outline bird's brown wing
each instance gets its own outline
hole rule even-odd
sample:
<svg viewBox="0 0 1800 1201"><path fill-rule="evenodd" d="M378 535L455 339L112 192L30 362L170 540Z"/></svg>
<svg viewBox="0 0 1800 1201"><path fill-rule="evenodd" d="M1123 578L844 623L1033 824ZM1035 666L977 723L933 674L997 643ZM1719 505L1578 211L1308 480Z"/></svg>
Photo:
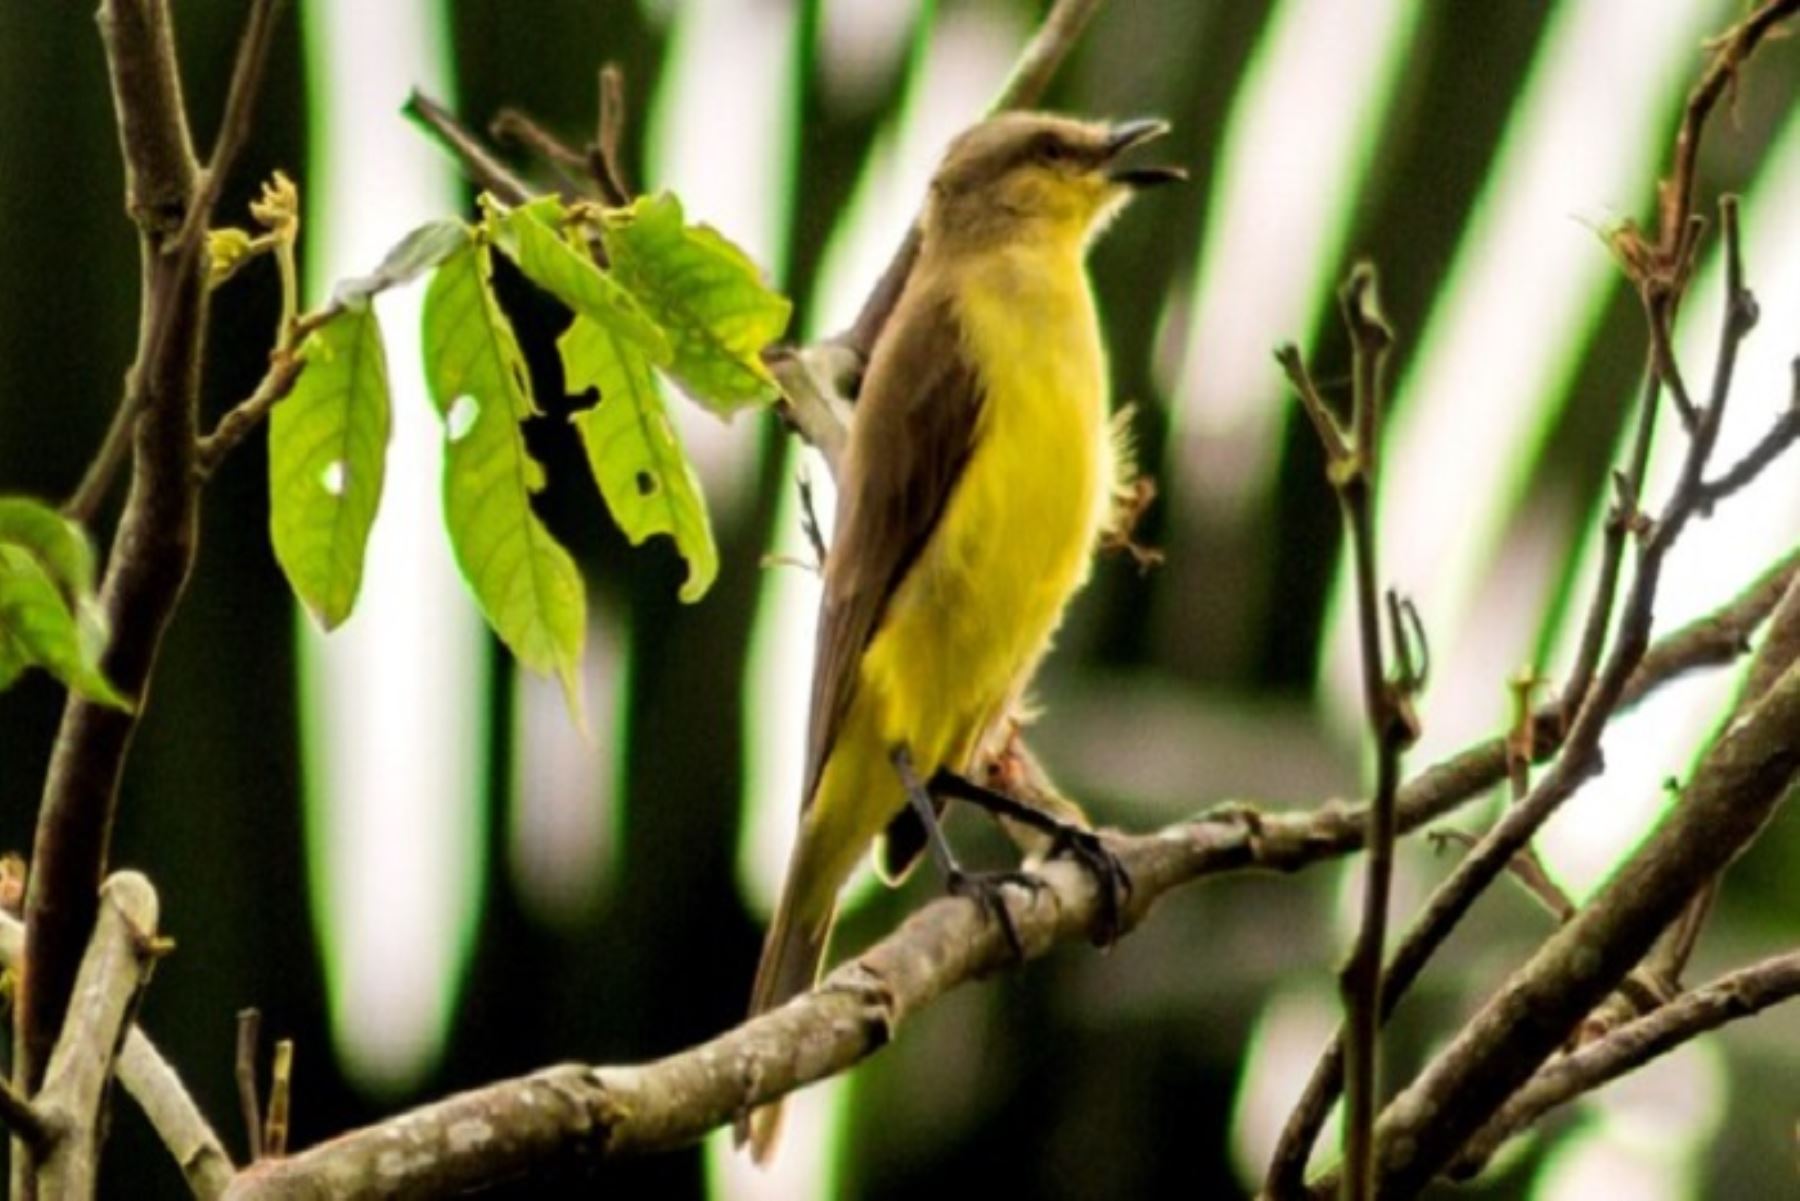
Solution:
<svg viewBox="0 0 1800 1201"><path fill-rule="evenodd" d="M916 272L874 352L856 410L840 485L834 541L826 564L824 597L818 625L803 806L809 806L853 694L861 655L879 627L888 602L934 531L970 455L984 396L980 376L966 352L953 302L944 291L922 283Z"/></svg>

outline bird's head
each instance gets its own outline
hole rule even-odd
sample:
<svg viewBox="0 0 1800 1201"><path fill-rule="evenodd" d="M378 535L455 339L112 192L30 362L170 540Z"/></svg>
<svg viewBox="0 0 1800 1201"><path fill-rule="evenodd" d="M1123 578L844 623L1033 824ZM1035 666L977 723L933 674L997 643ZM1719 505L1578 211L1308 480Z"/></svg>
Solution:
<svg viewBox="0 0 1800 1201"><path fill-rule="evenodd" d="M1093 236L1136 190L1186 178L1181 169L1164 166L1130 166L1122 161L1130 149L1165 134L1170 126L1160 119L1141 119L1106 125L1045 113L1009 112L990 118L962 133L951 145L933 180L925 214L926 237L963 247L1005 243L1019 237L1067 238L1080 245Z"/></svg>

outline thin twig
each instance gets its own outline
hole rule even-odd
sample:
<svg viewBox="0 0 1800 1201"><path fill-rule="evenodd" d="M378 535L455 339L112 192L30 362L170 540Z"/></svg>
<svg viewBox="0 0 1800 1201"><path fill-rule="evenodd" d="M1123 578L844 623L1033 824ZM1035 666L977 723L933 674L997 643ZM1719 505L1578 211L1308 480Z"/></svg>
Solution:
<svg viewBox="0 0 1800 1201"><path fill-rule="evenodd" d="M1717 503L1750 484L1800 437L1800 359L1796 359L1792 367L1794 380L1789 407L1782 412L1760 440L1736 463L1719 477L1703 485L1698 509L1702 515L1708 515Z"/></svg>
<svg viewBox="0 0 1800 1201"><path fill-rule="evenodd" d="M237 1034L235 1048L234 1073L250 1163L264 1157L263 1122L257 1077L256 1062L260 1043L261 1013L259 1009L252 1007L240 1010L237 1016Z"/></svg>
<svg viewBox="0 0 1800 1201"><path fill-rule="evenodd" d="M277 351L272 357L271 367L251 395L224 414L212 431L200 438L196 454L196 470L200 479L207 479L224 460L267 416L272 409L291 392L305 365L304 357L296 351Z"/></svg>
<svg viewBox="0 0 1800 1201"><path fill-rule="evenodd" d="M634 192L624 168L622 147L627 117L622 71L615 63L606 63L600 70L598 78L599 111L596 129L596 140L587 153L587 170L607 203L617 206L628 204Z"/></svg>
<svg viewBox="0 0 1800 1201"><path fill-rule="evenodd" d="M269 1101L262 1139L265 1156L278 1159L287 1153L290 1124L291 1087L294 1045L292 1039L280 1039L275 1044L269 1093Z"/></svg>
<svg viewBox="0 0 1800 1201"><path fill-rule="evenodd" d="M1710 113L1727 88L1735 86L1741 69L1774 27L1800 11L1800 0L1766 0L1754 12L1708 43L1712 57L1703 75L1688 95L1677 136L1671 176L1659 185L1660 248L1667 259L1676 258L1693 214L1699 152Z"/></svg>
<svg viewBox="0 0 1800 1201"><path fill-rule="evenodd" d="M1655 430L1662 375L1655 351L1646 367L1634 435L1626 466L1616 478L1617 494L1603 526L1600 571L1584 623L1576 656L1559 699L1561 720L1565 729L1572 723L1591 686L1604 648L1614 610L1626 543L1641 521L1639 507Z"/></svg>
<svg viewBox="0 0 1800 1201"><path fill-rule="evenodd" d="M533 195L533 189L496 158L475 134L464 126L441 104L415 89L403 108L403 112L423 125L455 156L478 186L509 205L522 204Z"/></svg>
<svg viewBox="0 0 1800 1201"><path fill-rule="evenodd" d="M1800 951L1778 956L1733 972L1692 991L1574 1051L1550 1062L1518 1090L1457 1156L1448 1172L1461 1179L1479 1171L1501 1145L1555 1107L1599 1088L1704 1033L1732 1021L1754 1015L1771 1006L1800 995Z"/></svg>
<svg viewBox="0 0 1800 1201"><path fill-rule="evenodd" d="M129 378L121 401L114 412L100 446L77 487L62 507L63 515L80 524L91 525L99 514L130 448L132 430L139 406L135 389Z"/></svg>
<svg viewBox="0 0 1800 1201"><path fill-rule="evenodd" d="M1363 908L1357 936L1340 976L1348 1039L1345 1199L1364 1201L1371 1195L1373 1152L1371 1141L1379 1076L1379 1018L1381 979L1391 886L1401 754L1417 737L1401 691L1416 686L1398 599L1390 594L1395 639L1404 663L1399 682L1389 679L1384 658L1376 528L1373 513L1379 457L1382 364L1393 337L1379 310L1372 267L1359 263L1339 295L1353 351L1353 395L1349 446L1291 345L1278 353L1319 433L1326 456L1327 475L1337 496L1352 546L1366 723L1377 765L1373 797L1369 807Z"/></svg>
<svg viewBox="0 0 1800 1201"><path fill-rule="evenodd" d="M1511 807L1433 893L1397 948L1387 970L1382 995L1383 1021L1479 895L1506 869L1549 817L1601 768L1599 740L1647 646L1664 558L1696 510L1703 474L1715 444L1732 381L1739 343L1754 323L1755 305L1744 286L1736 206L1728 197L1720 205L1727 250L1727 287L1720 347L1710 398L1688 443L1680 479L1645 539L1612 650L1570 727L1559 757L1526 799ZM1309 1152L1342 1084L1344 1037L1341 1030L1320 1060L1278 1142L1267 1187L1276 1197L1298 1196Z"/></svg>
<svg viewBox="0 0 1800 1201"><path fill-rule="evenodd" d="M582 180L588 168L588 160L520 109L504 107L489 123L489 133L498 143L516 142L549 164L563 183L566 196L576 197L588 194Z"/></svg>
<svg viewBox="0 0 1800 1201"><path fill-rule="evenodd" d="M287 0L253 0L243 32L220 123L212 149L200 177L199 187L183 233L183 240L202 238L224 185L250 135L255 105L260 92L273 37L274 29Z"/></svg>
<svg viewBox="0 0 1800 1201"><path fill-rule="evenodd" d="M1576 908L1563 889L1551 878L1534 849L1529 846L1509 863L1508 871L1526 893L1560 924L1574 915ZM1466 849L1473 848L1478 842L1477 836L1452 827L1439 827L1428 832L1429 841L1438 849L1453 845Z"/></svg>
<svg viewBox="0 0 1800 1201"><path fill-rule="evenodd" d="M1765 828L1800 777L1796 740L1800 735L1800 663L1792 663L1768 694L1724 729L1706 753L1679 805L1672 807L1632 859L1510 978L1384 1113L1377 1129L1379 1188L1383 1196L1415 1196L1566 1040L1592 1007L1621 984L1701 885L1719 874ZM1320 1181L1314 1196L1327 1197L1327 1181Z"/></svg>

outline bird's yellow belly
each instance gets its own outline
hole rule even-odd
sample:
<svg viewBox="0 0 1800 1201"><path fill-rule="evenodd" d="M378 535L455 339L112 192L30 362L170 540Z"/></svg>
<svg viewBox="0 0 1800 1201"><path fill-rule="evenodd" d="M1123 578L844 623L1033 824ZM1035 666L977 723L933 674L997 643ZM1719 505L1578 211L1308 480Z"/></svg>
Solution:
<svg viewBox="0 0 1800 1201"><path fill-rule="evenodd" d="M974 295L963 313L975 360L988 365L986 402L970 460L949 499L942 520L894 597L862 663L859 697L885 746L906 744L924 776L942 766L965 771L976 742L1047 648L1070 597L1085 579L1110 489L1111 455L1107 432L1104 368L1091 306L1084 292L1031 306L1010 297ZM1044 322L1065 328L1065 337L1046 336Z"/></svg>

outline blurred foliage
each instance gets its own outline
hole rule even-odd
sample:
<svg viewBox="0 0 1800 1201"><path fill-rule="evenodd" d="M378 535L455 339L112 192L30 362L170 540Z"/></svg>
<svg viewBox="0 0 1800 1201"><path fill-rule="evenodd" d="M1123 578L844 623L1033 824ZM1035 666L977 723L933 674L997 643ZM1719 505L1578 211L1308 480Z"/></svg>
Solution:
<svg viewBox="0 0 1800 1201"><path fill-rule="evenodd" d="M297 1039L293 1142L301 1146L425 1096L563 1059L642 1060L704 1039L740 1018L761 933L737 889L745 659L778 497L791 483L765 435L748 499L698 518L670 507L671 547L631 552L662 517L629 513L600 479L623 530L593 520L580 466L604 419L562 396L556 342L568 318L502 261L493 281L545 418L526 420L518 456L541 463L550 486L513 510L567 547L597 608L628 614L617 875L591 913L553 926L527 913L506 856L490 855L474 968L441 1066L404 1097L359 1096L330 1057L321 966L306 895L291 603L268 538L265 442L254 437L208 487L199 569L168 639L125 783L114 857L158 879L179 953L160 967L142 1016L233 1144L232 1014L256 1003L273 1033ZM853 1078L843 1181L849 1194L873 1199L952 1194L1002 1164L1017 1196L1235 1196L1229 1124L1246 1048L1270 995L1299 980L1326 990L1343 940L1333 922L1339 873L1325 869L1289 879L1226 879L1185 892L1109 956L1072 950L944 1002ZM1356 791L1355 752L1320 733L1308 710L1338 524L1307 430L1290 421L1265 501L1192 520L1158 505L1139 535L1169 551L1169 568L1146 576L1107 562L1074 614L1045 682L1045 740L1062 781L1104 820L1149 825L1237 794L1298 803ZM136 334L136 266L101 55L86 11L49 4L3 4L0 23L0 233L0 485L9 495L66 496L106 428ZM1194 171L1185 199L1158 198L1118 225L1093 260L1119 398L1140 403L1141 461L1170 462L1171 403L1153 367L1181 328L1223 126L1275 6L1214 0L1137 0L1104 9L1048 106L1098 114L1164 112L1176 123L1168 154ZM1481 188L1555 5L1422 4L1364 190L1354 196L1346 256L1379 261L1402 375ZM545 0L525 19L502 0L451 0L451 44L461 110L475 123L512 104L583 141L600 60L622 64L631 113L644 114L668 61L676 1ZM828 238L907 81L904 53L871 63L865 88L842 96L821 84L827 39L822 0L742 0L771 21L793 22L800 81L786 288L806 329ZM1516 518L1574 534L1599 497L1643 348L1636 302L1622 281L1612 291L1523 485L1538 503ZM1781 1011L1728 1034L1726 1109L1695 1196L1774 1196L1790 1186L1796 1015ZM1501 893L1475 913L1404 1008L1393 1039L1394 1071L1406 1072L1544 933L1536 910ZM1796 935L1790 884L1799 865L1791 811L1729 878L1700 960L1701 973ZM0 698L0 849L25 849L63 695L49 676L29 672ZM1702 172L1714 187L1746 185L1800 87L1800 57L1776 46L1737 97L1735 126L1708 144ZM276 292L252 265L216 314L204 401L213 415L247 394L264 372ZM299 45L279 39L256 133L221 211L242 211L258 178L307 161ZM217 121L241 5L185 0L177 16L197 130ZM112 1196L182 1197L179 1179L128 1104L113 1130ZM705 1187L699 1151L619 1166L566 1192L697 1198ZM502 842L514 755L509 668L493 673L488 838ZM847 950L877 936L933 889L923 878L852 915L837 944ZM1522 1198L1556 1138L1579 1122L1573 1112L1470 1196ZM561 361L571 391L600 381L609 361L579 321ZM687 496L686 472L657 457L665 429L646 399L645 455L666 496ZM1002 10L1023 23L1041 7L1026 0L944 0L934 19ZM1329 311L1307 335L1321 363L1349 361ZM647 367L614 329L611 367L640 382ZM1400 882L1404 908L1438 870L1420 853ZM681 605L678 590L703 588L716 540L717 578L704 605ZM336 614L347 578L336 570L313 603ZM682 314L649 305L674 340L680 379ZM976 822L958 821L955 836L1003 854ZM1547 628L1574 582L1571 565L1543 620ZM1129 780L1175 779L1156 797ZM730 436L757 439L744 417Z"/></svg>

